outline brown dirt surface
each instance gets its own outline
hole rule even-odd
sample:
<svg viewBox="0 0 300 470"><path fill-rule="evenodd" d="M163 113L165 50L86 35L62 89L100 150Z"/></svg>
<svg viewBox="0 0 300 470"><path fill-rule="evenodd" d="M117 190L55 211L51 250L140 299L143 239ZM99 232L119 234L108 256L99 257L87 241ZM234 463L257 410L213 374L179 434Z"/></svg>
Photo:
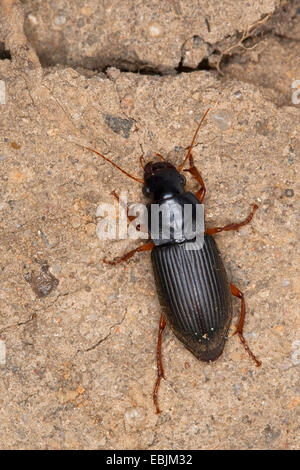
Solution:
<svg viewBox="0 0 300 470"><path fill-rule="evenodd" d="M0 24L0 278L0 449L299 449L300 360L299 305L299 220L300 90L299 1L282 2L271 0L244 2L229 0L222 2L144 2L48 1L45 9L40 2L2 0ZM231 279L245 294L247 309L245 337L264 365L256 369L233 333L241 304L235 299L233 324L223 356L212 365L197 361L167 328L162 347L166 379L162 381L159 397L162 414L156 415L151 398L156 374L156 343L160 308L156 294L149 253L141 253L127 263L114 267L103 264L103 257L111 259L137 246L137 240L100 240L97 236L97 207L102 203L113 203L112 190L127 192L129 201L147 203L139 185L81 146L91 146L131 173L142 178L139 155L148 161L156 151L179 165L205 109L212 108L199 133L193 155L207 186L205 209L207 226L223 225L246 217L253 201L260 206L251 224L236 232L215 235ZM188 176L188 188L193 191L198 187Z"/></svg>

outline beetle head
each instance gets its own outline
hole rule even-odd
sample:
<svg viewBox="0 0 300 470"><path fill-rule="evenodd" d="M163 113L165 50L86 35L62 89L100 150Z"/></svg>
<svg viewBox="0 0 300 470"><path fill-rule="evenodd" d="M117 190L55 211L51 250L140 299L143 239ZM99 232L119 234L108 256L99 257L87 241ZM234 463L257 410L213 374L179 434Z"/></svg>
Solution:
<svg viewBox="0 0 300 470"><path fill-rule="evenodd" d="M144 181L143 192L145 196L150 197L154 200L159 200L177 194L183 193L186 182L184 175L180 174L176 168L170 163L166 161L162 162L148 162L144 169Z"/></svg>

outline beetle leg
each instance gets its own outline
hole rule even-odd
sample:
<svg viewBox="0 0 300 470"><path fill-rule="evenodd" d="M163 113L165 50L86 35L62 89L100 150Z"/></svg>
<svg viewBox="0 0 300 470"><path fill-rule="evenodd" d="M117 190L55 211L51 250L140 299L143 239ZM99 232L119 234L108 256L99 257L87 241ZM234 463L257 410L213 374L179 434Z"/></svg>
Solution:
<svg viewBox="0 0 300 470"><path fill-rule="evenodd" d="M156 408L156 413L158 414L161 412L158 403L158 392L161 380L161 378L165 378L164 375L164 371L162 361L162 337L166 324L166 322L163 316L161 314L160 318L157 347L157 377L153 393L153 398L154 404Z"/></svg>
<svg viewBox="0 0 300 470"><path fill-rule="evenodd" d="M188 172L198 181L200 185L200 189L196 192L196 196L201 204L206 194L206 190L204 182L199 171L194 164L194 160L192 154L189 156L190 168L183 170Z"/></svg>
<svg viewBox="0 0 300 470"><path fill-rule="evenodd" d="M112 265L116 265L122 262L128 261L135 253L139 252L148 251L152 250L154 246L155 246L153 242L149 242L145 244L136 248L136 249L130 251L122 256L116 258L112 260L108 260L104 259L102 261L107 264Z"/></svg>
<svg viewBox="0 0 300 470"><path fill-rule="evenodd" d="M238 334L240 340L246 351L254 362L255 362L257 367L261 366L262 362L258 360L251 350L250 349L244 337L243 332L244 323L246 311L245 306L245 301L243 293L235 286L231 283L230 282L230 287L232 295L239 298L241 301L241 313L239 321L237 325L236 330L234 334Z"/></svg>
<svg viewBox="0 0 300 470"><path fill-rule="evenodd" d="M136 218L136 216L132 216L128 214L129 212L129 207L122 202L122 200L120 203L120 199L118 194L113 190L111 193L118 202L126 211L127 217L130 223L131 222ZM135 228L138 230L140 230L140 227L138 226Z"/></svg>
<svg viewBox="0 0 300 470"><path fill-rule="evenodd" d="M127 205L126 206L122 200L120 201L119 195L113 190L111 193L122 207L123 207L124 210L126 210L127 217L129 221L129 222L133 222L136 218L138 216L135 216L129 215L129 211L130 209ZM140 224L136 225L134 223L136 231L141 231L147 233L147 228L144 224Z"/></svg>
<svg viewBox="0 0 300 470"><path fill-rule="evenodd" d="M205 233L209 235L213 235L222 231L226 231L237 230L241 227L248 224L252 219L258 207L255 203L254 203L251 211L247 218L241 222L237 223L232 223L227 225L223 227L218 227L210 228L206 229Z"/></svg>

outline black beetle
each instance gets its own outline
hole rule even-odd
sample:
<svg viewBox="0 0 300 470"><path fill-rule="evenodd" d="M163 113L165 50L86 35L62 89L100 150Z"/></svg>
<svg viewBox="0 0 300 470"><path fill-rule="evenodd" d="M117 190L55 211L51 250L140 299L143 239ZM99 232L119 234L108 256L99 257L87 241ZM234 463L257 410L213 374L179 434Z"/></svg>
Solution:
<svg viewBox="0 0 300 470"><path fill-rule="evenodd" d="M232 309L231 294L241 299L241 315L235 331L250 356L258 366L262 365L249 348L243 335L243 328L245 316L245 304L244 297L237 287L229 283L219 250L212 235L224 231L236 230L250 222L258 206L254 204L249 216L241 222L219 227L205 229L204 240L197 249L187 250L185 244L191 240L173 238L171 234L168 240L155 239L111 261L103 260L109 264L114 265L130 259L135 253L152 250L151 255L157 290L162 310L159 327L157 349L157 379L154 387L153 398L157 413L161 412L158 405L158 390L161 379L164 375L161 352L162 336L167 321L175 335L196 358L202 361L215 361L223 352L232 318ZM203 115L183 162L177 169L160 155L162 162L149 162L144 168L144 179L137 178L128 173L100 153L88 147L84 147L100 156L131 178L143 184L143 193L151 199L151 203L147 205L149 217L149 234L151 234L151 204L162 205L168 203L181 207L188 203L194 207L203 202L206 190L201 175L195 166L191 152L199 129L209 109ZM196 194L185 192L184 188L186 183L185 177L180 173L188 159L191 167L187 170L201 185ZM112 194L118 199L118 195L114 191ZM131 221L135 218L128 216Z"/></svg>

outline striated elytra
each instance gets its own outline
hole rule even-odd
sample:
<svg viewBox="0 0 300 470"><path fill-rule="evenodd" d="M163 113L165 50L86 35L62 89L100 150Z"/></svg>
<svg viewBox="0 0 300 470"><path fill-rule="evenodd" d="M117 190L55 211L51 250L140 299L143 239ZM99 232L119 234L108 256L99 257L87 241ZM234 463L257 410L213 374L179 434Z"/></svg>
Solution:
<svg viewBox="0 0 300 470"><path fill-rule="evenodd" d="M220 253L212 236L206 234L203 245L197 250L185 250L184 242L153 248L151 256L159 299L163 310L162 314L169 324L177 338L201 361L215 361L223 351L232 317L232 307L230 287Z"/></svg>

